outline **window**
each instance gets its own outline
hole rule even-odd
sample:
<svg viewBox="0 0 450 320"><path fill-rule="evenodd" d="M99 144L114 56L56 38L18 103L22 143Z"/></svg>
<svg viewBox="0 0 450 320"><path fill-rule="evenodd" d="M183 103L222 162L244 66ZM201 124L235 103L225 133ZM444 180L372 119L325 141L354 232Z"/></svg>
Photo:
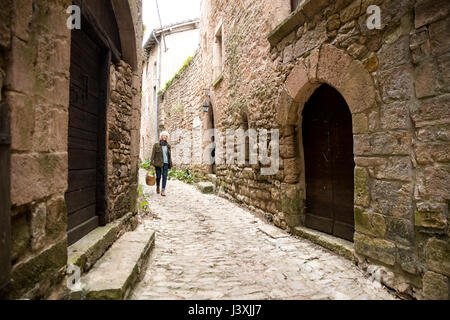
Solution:
<svg viewBox="0 0 450 320"><path fill-rule="evenodd" d="M291 2L291 10L292 12L295 11L298 6L300 2L300 0L290 0Z"/></svg>
<svg viewBox="0 0 450 320"><path fill-rule="evenodd" d="M221 76L223 69L223 56L224 58L223 49L224 51L223 42L223 30L222 23L220 23L216 29L215 33L214 48L214 76L215 80Z"/></svg>

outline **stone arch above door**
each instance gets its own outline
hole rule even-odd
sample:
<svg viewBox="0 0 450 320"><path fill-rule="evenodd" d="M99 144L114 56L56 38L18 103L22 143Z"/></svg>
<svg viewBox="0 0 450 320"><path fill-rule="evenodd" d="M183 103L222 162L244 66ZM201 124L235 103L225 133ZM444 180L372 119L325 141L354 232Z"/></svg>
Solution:
<svg viewBox="0 0 450 320"><path fill-rule="evenodd" d="M120 36L120 41L121 43L123 60L128 63L131 67L133 71L136 71L138 66L137 59L137 54L136 33L134 21L132 13L129 2L124 0L110 0L115 14Z"/></svg>
<svg viewBox="0 0 450 320"><path fill-rule="evenodd" d="M277 120L278 124L282 126L297 124L299 115L302 111L304 105L313 93L321 84L326 83L332 86L343 96L347 103L352 114L358 113L368 109L376 107L376 90L371 76L367 70L360 61L355 60L343 50L339 49L332 45L326 44L317 49L313 50L307 58L299 60L287 78L284 89L281 94L278 101Z"/></svg>

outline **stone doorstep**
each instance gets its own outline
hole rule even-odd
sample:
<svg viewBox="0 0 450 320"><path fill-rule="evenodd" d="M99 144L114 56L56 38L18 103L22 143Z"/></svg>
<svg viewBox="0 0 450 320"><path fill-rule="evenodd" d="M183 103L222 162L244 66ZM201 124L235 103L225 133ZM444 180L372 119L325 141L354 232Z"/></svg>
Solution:
<svg viewBox="0 0 450 320"><path fill-rule="evenodd" d="M125 229L128 222L136 215L130 212L124 216L104 226L99 227L95 229L75 243L68 247L68 264L80 267L82 273L86 272L95 264L97 260L101 258L108 248L116 241L119 236L121 231Z"/></svg>
<svg viewBox="0 0 450 320"><path fill-rule="evenodd" d="M357 261L354 251L354 245L352 242L342 239L333 236L319 231L300 226L294 227L294 233L295 235L309 240L314 243L326 248L356 263Z"/></svg>
<svg viewBox="0 0 450 320"><path fill-rule="evenodd" d="M125 233L121 238L117 240L105 254L96 263L90 271L81 277L81 291L72 291L71 298L75 300L119 300L128 298L135 283L138 281L145 271L155 237L155 232L146 230L138 230Z"/></svg>
<svg viewBox="0 0 450 320"><path fill-rule="evenodd" d="M211 182L200 182L196 184L196 187L204 194L210 194L214 193L214 184Z"/></svg>
<svg viewBox="0 0 450 320"><path fill-rule="evenodd" d="M285 232L281 229L272 225L265 224L263 225L258 227L257 229L267 235L274 239L284 238L285 237L289 237L289 234Z"/></svg>

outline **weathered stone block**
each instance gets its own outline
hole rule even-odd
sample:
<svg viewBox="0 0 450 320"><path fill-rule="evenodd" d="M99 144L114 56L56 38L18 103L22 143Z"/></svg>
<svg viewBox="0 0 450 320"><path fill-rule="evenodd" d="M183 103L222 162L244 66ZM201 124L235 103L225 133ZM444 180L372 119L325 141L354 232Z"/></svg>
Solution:
<svg viewBox="0 0 450 320"><path fill-rule="evenodd" d="M328 17L327 24L327 30L330 31L331 31L339 29L340 25L340 18L339 14L335 14Z"/></svg>
<svg viewBox="0 0 450 320"><path fill-rule="evenodd" d="M379 81L381 89L381 93L383 101L387 103L398 100L407 100L411 99L414 95L414 90L413 71L410 65L402 65L404 66L397 67L384 71L380 72Z"/></svg>
<svg viewBox="0 0 450 320"><path fill-rule="evenodd" d="M449 282L448 277L431 271L427 271L424 275L423 280L423 292L425 299L432 300L450 300L449 292L450 292L449 286Z"/></svg>
<svg viewBox="0 0 450 320"><path fill-rule="evenodd" d="M372 236L379 237L383 238L386 232L386 225L384 216L379 214L366 212L361 208L355 206L354 210L355 226L355 230L360 233Z"/></svg>
<svg viewBox="0 0 450 320"><path fill-rule="evenodd" d="M11 248L11 261L14 261L21 257L30 247L30 238L29 225L27 219L27 214L21 214L11 218L11 241L12 239Z"/></svg>
<svg viewBox="0 0 450 320"><path fill-rule="evenodd" d="M47 204L47 216L46 214L47 219L45 227L46 227L46 236L52 239L56 239L64 235L67 231L67 212L65 200L64 196L58 196L47 201L46 206Z"/></svg>
<svg viewBox="0 0 450 320"><path fill-rule="evenodd" d="M67 241L65 239L54 244L37 255L29 259L17 263L12 269L10 287L7 288L12 299L16 299L22 296L23 293L33 288L38 284L45 281L50 281L58 276L59 270L67 264Z"/></svg>
<svg viewBox="0 0 450 320"><path fill-rule="evenodd" d="M358 60L365 56L368 52L366 47L365 46L358 43L353 43L347 48L347 52L355 59L359 59Z"/></svg>
<svg viewBox="0 0 450 320"><path fill-rule="evenodd" d="M450 119L450 95L443 95L438 97L426 99L421 101L417 104L411 105L411 116L413 120L417 123L415 124L420 126L421 122L436 120L446 119Z"/></svg>
<svg viewBox="0 0 450 320"><path fill-rule="evenodd" d="M30 228L31 234L31 246L33 251L37 251L43 248L45 244L45 239L46 235L45 228L46 230L47 210L45 203L39 203L32 209L31 214Z"/></svg>
<svg viewBox="0 0 450 320"><path fill-rule="evenodd" d="M55 108L44 107L35 108L34 134L33 141L33 150L40 152L66 152L68 147L67 146L68 118L68 112Z"/></svg>
<svg viewBox="0 0 450 320"><path fill-rule="evenodd" d="M423 98L432 96L436 95L439 86L438 81L436 69L432 61L430 60L426 60L416 66L414 74L415 74L415 90L417 98Z"/></svg>
<svg viewBox="0 0 450 320"><path fill-rule="evenodd" d="M306 53L311 50L319 46L326 41L328 37L327 34L326 21L322 21L317 25L315 29L305 33L295 45L294 50L294 57L302 57Z"/></svg>
<svg viewBox="0 0 450 320"><path fill-rule="evenodd" d="M369 176L367 171L365 168L355 167L354 176L354 192L355 204L360 205L365 207L369 205Z"/></svg>
<svg viewBox="0 0 450 320"><path fill-rule="evenodd" d="M438 77L439 79L439 90L442 92L446 92L446 93L450 92L450 54L446 54L437 58L437 69L439 73Z"/></svg>
<svg viewBox="0 0 450 320"><path fill-rule="evenodd" d="M370 73L374 72L378 69L379 65L379 60L375 53L373 52L371 52L367 58L362 61L365 66Z"/></svg>
<svg viewBox="0 0 450 320"><path fill-rule="evenodd" d="M390 44L385 43L379 51L378 56L380 67L381 70L385 70L405 64L411 62L410 49L409 45L410 43L408 35L400 38L396 41L394 43Z"/></svg>
<svg viewBox="0 0 450 320"><path fill-rule="evenodd" d="M369 173L374 177L378 179L396 180L407 181L412 181L412 166L410 157L404 157L373 158L373 165L369 169Z"/></svg>
<svg viewBox="0 0 450 320"><path fill-rule="evenodd" d="M415 153L416 159L419 164L431 164L435 162L441 162L443 163L450 162L450 144L436 144L420 143L415 144Z"/></svg>
<svg viewBox="0 0 450 320"><path fill-rule="evenodd" d="M367 133L368 131L368 122L367 115L364 113L358 113L360 114L355 114L352 116L353 122L353 132L354 134L358 134Z"/></svg>
<svg viewBox="0 0 450 320"><path fill-rule="evenodd" d="M372 132L378 131L380 127L380 115L379 108L378 110L374 110L369 113L369 131Z"/></svg>
<svg viewBox="0 0 450 320"><path fill-rule="evenodd" d="M450 124L444 124L442 125L434 125L420 128L416 132L417 137L418 141L425 143L435 143L446 142L450 141Z"/></svg>
<svg viewBox="0 0 450 320"><path fill-rule="evenodd" d="M444 230L447 226L447 219L445 214L444 213L436 212L424 212L416 211L415 214L415 226L429 228Z"/></svg>
<svg viewBox="0 0 450 320"><path fill-rule="evenodd" d="M294 183L298 181L300 170L298 159L294 158L289 158L291 159L285 159L284 162L284 171L285 177L284 182L289 183Z"/></svg>
<svg viewBox="0 0 450 320"><path fill-rule="evenodd" d="M294 135L286 137L282 137L280 143L280 154L281 158L285 159L288 158L294 158L296 155L296 146L295 139Z"/></svg>
<svg viewBox="0 0 450 320"><path fill-rule="evenodd" d="M434 22L449 15L450 13L450 4L448 1L432 0L426 0L418 2L415 6L415 27L416 29Z"/></svg>
<svg viewBox="0 0 450 320"><path fill-rule="evenodd" d="M13 154L11 157L11 201L13 205L20 205L25 204L33 200L40 199L55 193L63 194L67 188L68 161L67 157L67 153L55 153L51 154L41 154L37 155L23 154Z"/></svg>
<svg viewBox="0 0 450 320"><path fill-rule="evenodd" d="M383 105L381 107L381 116L380 123L382 129L407 129L411 127L411 123L409 113L409 109L412 102L394 102L394 103Z"/></svg>
<svg viewBox="0 0 450 320"><path fill-rule="evenodd" d="M448 40L450 37L450 17L447 18L438 22L434 23L429 26L429 30L430 38L431 48L433 55L438 56L445 53L450 51L450 45Z"/></svg>
<svg viewBox="0 0 450 320"><path fill-rule="evenodd" d="M11 116L11 149L19 151L24 151L31 150L33 142L33 132L35 124L35 114L32 101L25 95L9 92L6 96L6 100L10 107Z"/></svg>
<svg viewBox="0 0 450 320"><path fill-rule="evenodd" d="M411 219L405 219L387 216L386 219L386 238L393 241L398 244L403 244L401 245L409 246L413 245L414 241L414 227L413 223Z"/></svg>
<svg viewBox="0 0 450 320"><path fill-rule="evenodd" d="M302 90L309 82L307 70L302 60L300 60L296 65L289 75L286 81L286 87L289 92L291 97L296 101L300 99L302 94L304 94L304 90Z"/></svg>
<svg viewBox="0 0 450 320"><path fill-rule="evenodd" d="M448 241L445 241L433 238L427 242L425 250L426 254L426 260L428 268L433 271L443 274L450 277L450 245Z"/></svg>
<svg viewBox="0 0 450 320"><path fill-rule="evenodd" d="M30 93L32 89L33 85L33 79L35 79L33 61L33 57L35 48L30 48L27 44L15 37L12 37L12 44L11 55L14 59L8 64L7 75L5 83L7 85L12 89L24 93Z"/></svg>
<svg viewBox="0 0 450 320"><path fill-rule="evenodd" d="M412 219L413 214L412 193L412 186L410 183L394 182L375 180L371 185L371 195L372 205L375 211L385 215L408 219Z"/></svg>
<svg viewBox="0 0 450 320"><path fill-rule="evenodd" d="M367 256L371 258L382 262L388 265L394 265L396 260L396 251L394 243L381 239L373 238L363 235L359 233L355 233L354 237L354 241L355 251L360 254Z"/></svg>
<svg viewBox="0 0 450 320"><path fill-rule="evenodd" d="M411 139L411 133L407 131L391 131L387 132L379 132L371 134L354 135L354 151L355 155L408 155L410 151Z"/></svg>
<svg viewBox="0 0 450 320"><path fill-rule="evenodd" d="M320 51L320 56L318 65L317 76L320 81L323 81L328 83L334 87L339 88L343 78L352 62L352 58L347 54L343 51L331 45L323 45Z"/></svg>
<svg viewBox="0 0 450 320"><path fill-rule="evenodd" d="M317 0L313 1L306 1L302 7L302 9L307 17L311 18L315 16L318 12L330 4L330 0Z"/></svg>
<svg viewBox="0 0 450 320"><path fill-rule="evenodd" d="M361 0L354 0L352 3L340 12L340 19L342 23L345 23L349 21L358 17L360 13L361 7Z"/></svg>
<svg viewBox="0 0 450 320"><path fill-rule="evenodd" d="M426 167L419 175L418 184L423 186L421 194L432 196L434 198L439 200L442 199L450 199L450 195L448 191L450 190L450 168L446 166L440 167Z"/></svg>
<svg viewBox="0 0 450 320"><path fill-rule="evenodd" d="M29 32L28 28L32 18L32 0L18 0L14 2L14 11L16 15L14 19L13 30L14 35L25 41L29 40L28 39L28 32Z"/></svg>
<svg viewBox="0 0 450 320"><path fill-rule="evenodd" d="M397 254L398 261L397 261L402 269L411 274L417 274L418 272L418 262L417 255L414 248L412 247L405 247L397 243L397 247L398 255Z"/></svg>

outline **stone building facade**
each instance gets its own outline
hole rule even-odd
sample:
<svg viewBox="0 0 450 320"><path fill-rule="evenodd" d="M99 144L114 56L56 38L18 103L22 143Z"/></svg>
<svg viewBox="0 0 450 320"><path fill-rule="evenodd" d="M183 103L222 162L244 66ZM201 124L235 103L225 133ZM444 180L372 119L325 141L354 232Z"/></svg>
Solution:
<svg viewBox="0 0 450 320"><path fill-rule="evenodd" d="M190 132L191 137L185 145L178 137L171 137L173 146L191 154L209 142L202 138L206 129L278 129L280 133L280 169L275 175L260 175L260 165L240 165L228 162L216 167L184 161L175 155L175 163L180 167L191 167L201 174L216 173L213 178L220 193L265 214L275 225L294 233L298 226L320 230L348 239L350 231L357 263L365 270L378 273L381 282L403 295L420 299L449 299L450 253L449 235L450 157L449 122L450 2L438 0L300 0L297 8L291 8L291 1L232 1L215 0L202 2L200 27L201 45L190 65L163 95L159 123L171 133L181 128ZM380 13L380 25L373 28L366 22L375 18ZM206 100L209 105L208 113L202 107ZM325 188L331 188L330 195L324 193Z"/></svg>
<svg viewBox="0 0 450 320"><path fill-rule="evenodd" d="M159 102L157 92L164 89L167 82L171 80L184 64L189 57L193 56L199 44L199 19L189 20L172 24L153 30L149 38L144 45L144 56L142 81L143 93L143 99L141 113L141 132L140 155L141 159L148 159L151 155L153 144L158 140L157 113Z"/></svg>
<svg viewBox="0 0 450 320"><path fill-rule="evenodd" d="M0 31L0 72L2 136L6 137L1 150L2 165L1 256L0 297L5 298L46 298L55 284L60 284L66 271L68 246L92 230L116 219L129 212L136 212L137 175L139 155L142 34L141 1L104 0L100 1L60 1L2 0ZM67 9L73 4L80 8L81 29L69 29L68 23L76 21L69 18L77 12Z"/></svg>

